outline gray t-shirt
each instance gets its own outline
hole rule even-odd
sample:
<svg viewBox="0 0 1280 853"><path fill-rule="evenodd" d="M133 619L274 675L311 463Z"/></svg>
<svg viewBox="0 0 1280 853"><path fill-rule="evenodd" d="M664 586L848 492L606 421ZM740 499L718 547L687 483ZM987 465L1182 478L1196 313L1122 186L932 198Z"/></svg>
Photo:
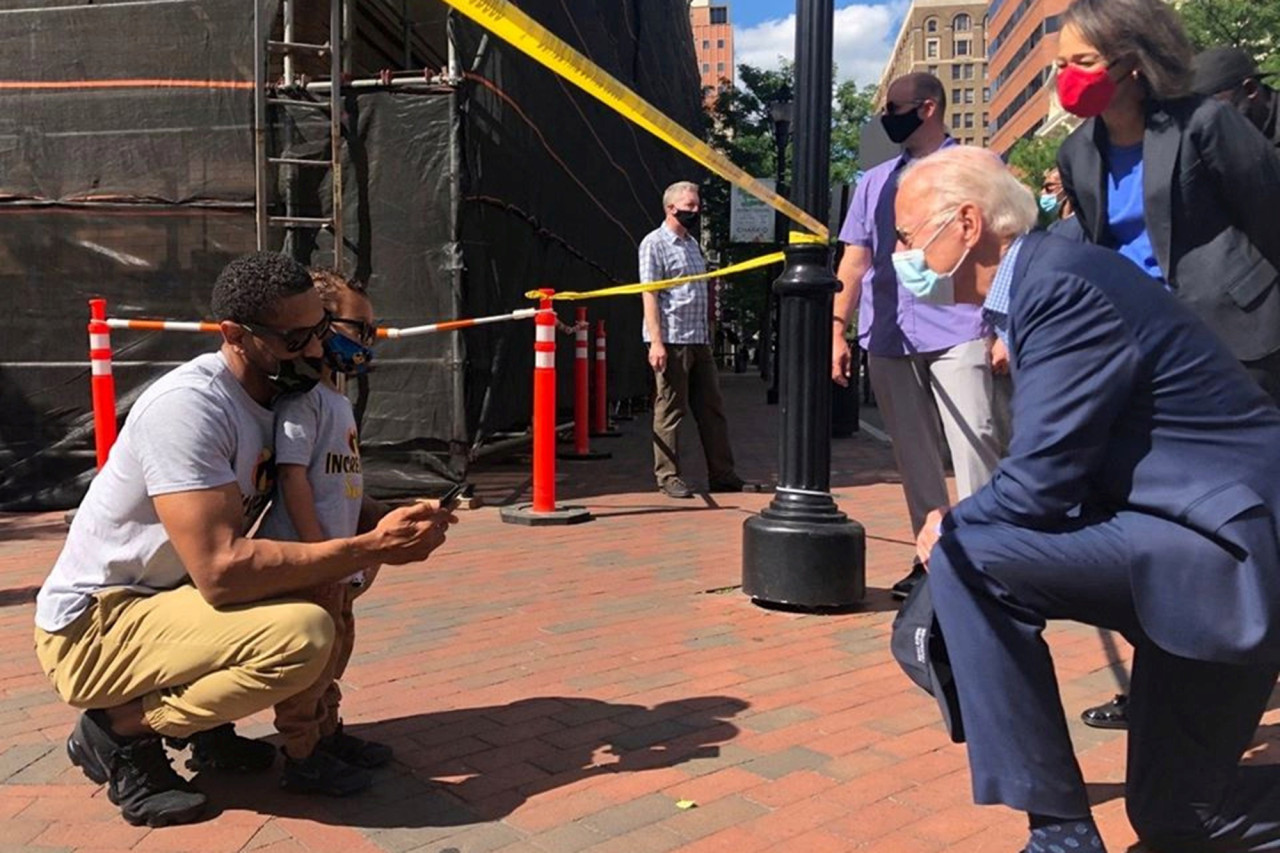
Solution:
<svg viewBox="0 0 1280 853"><path fill-rule="evenodd" d="M37 597L36 625L51 633L67 626L89 607L94 594L104 589L123 587L145 595L176 587L187 581L187 573L157 515L152 498L166 494L215 488L237 482L244 502L246 527L259 516L274 487L274 463L271 447L273 413L252 399L230 370L220 352L197 357L156 380L136 401L105 465L95 477L74 518L63 549Z"/></svg>
<svg viewBox="0 0 1280 853"><path fill-rule="evenodd" d="M345 396L324 385L318 385L308 393L286 398L276 405L275 447L277 464L306 465L308 480L312 490L317 519L326 538L342 538L356 535L363 494L363 485L356 424L351 404ZM257 538L296 541L298 536L278 488L275 498L257 533Z"/></svg>

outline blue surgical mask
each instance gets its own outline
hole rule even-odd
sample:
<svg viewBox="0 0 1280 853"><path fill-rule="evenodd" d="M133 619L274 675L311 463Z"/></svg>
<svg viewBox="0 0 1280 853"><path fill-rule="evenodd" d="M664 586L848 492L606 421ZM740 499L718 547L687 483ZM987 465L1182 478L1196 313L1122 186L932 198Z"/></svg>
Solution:
<svg viewBox="0 0 1280 853"><path fill-rule="evenodd" d="M1048 215L1056 215L1059 211L1062 205L1062 201L1057 194L1049 193L1039 195L1039 205L1041 210Z"/></svg>
<svg viewBox="0 0 1280 853"><path fill-rule="evenodd" d="M349 376L361 375L368 372L373 356L371 349L340 333L334 333L323 341L325 363L331 368L339 373Z"/></svg>
<svg viewBox="0 0 1280 853"><path fill-rule="evenodd" d="M946 306L955 304L953 275L970 253L968 247L951 271L946 273L936 273L926 264L924 251L957 215L958 210L942 223L932 237L921 247L893 253L892 260L899 283L919 300L932 304Z"/></svg>

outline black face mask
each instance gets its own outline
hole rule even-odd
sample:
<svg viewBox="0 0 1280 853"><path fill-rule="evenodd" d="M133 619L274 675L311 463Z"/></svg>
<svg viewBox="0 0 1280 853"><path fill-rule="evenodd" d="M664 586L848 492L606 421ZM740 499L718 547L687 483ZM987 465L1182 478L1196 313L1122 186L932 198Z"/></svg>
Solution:
<svg viewBox="0 0 1280 853"><path fill-rule="evenodd" d="M902 144L923 124L923 120L918 114L918 110L914 110L904 114L890 114L882 115L880 120L890 140L895 144Z"/></svg>
<svg viewBox="0 0 1280 853"><path fill-rule="evenodd" d="M294 359L280 360L276 372L267 374L268 379L280 394L308 393L321 379L324 363L322 358L299 357Z"/></svg>
<svg viewBox="0 0 1280 853"><path fill-rule="evenodd" d="M692 236L696 238L700 232L700 213L697 211L677 210L674 215L678 222Z"/></svg>

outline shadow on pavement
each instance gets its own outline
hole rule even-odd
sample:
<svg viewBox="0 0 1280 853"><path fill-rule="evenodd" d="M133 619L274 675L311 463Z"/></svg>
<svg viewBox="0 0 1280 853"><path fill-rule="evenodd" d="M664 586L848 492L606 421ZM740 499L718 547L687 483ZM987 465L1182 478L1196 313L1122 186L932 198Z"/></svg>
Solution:
<svg viewBox="0 0 1280 853"><path fill-rule="evenodd" d="M278 770L255 777L198 774L194 780L218 812L233 809L373 830L463 826L503 819L535 795L591 778L671 767L696 759L714 759L720 755L719 745L735 738L740 730L728 720L750 706L745 700L726 696L701 696L666 702L650 707L575 697L537 697L507 704L424 714L347 727L349 733L386 743L396 749L396 758L389 767L374 771L378 779L371 790L346 799L291 794L278 788Z"/></svg>

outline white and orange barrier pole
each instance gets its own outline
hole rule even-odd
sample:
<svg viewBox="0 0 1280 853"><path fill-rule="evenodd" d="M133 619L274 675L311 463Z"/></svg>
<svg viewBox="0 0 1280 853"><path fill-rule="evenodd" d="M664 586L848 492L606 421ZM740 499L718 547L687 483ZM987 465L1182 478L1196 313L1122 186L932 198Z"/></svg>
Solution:
<svg viewBox="0 0 1280 853"><path fill-rule="evenodd" d="M605 321L602 319L597 321L597 328L595 342L595 402L591 436L596 437L618 437L622 433L611 428L608 417L607 368L606 354L607 344Z"/></svg>
<svg viewBox="0 0 1280 853"><path fill-rule="evenodd" d="M590 401L590 380L591 358L589 337L590 333L586 307L579 307L576 311L576 321L574 330L575 342L575 362L574 431L574 451L564 451L559 454L560 458L570 460L596 460L610 458L611 454L607 453L593 452L590 447L591 424Z"/></svg>
<svg viewBox="0 0 1280 853"><path fill-rule="evenodd" d="M110 328L146 331L170 331L211 333L220 331L220 323L139 319L105 319L106 326Z"/></svg>
<svg viewBox="0 0 1280 853"><path fill-rule="evenodd" d="M532 503L506 507L500 509L500 516L504 522L533 526L569 524L591 520L588 510L577 507L557 508L555 500L556 422L556 325L551 300L554 290L542 289L540 307L535 319L532 431L533 456L532 467Z"/></svg>
<svg viewBox="0 0 1280 853"><path fill-rule="evenodd" d="M89 299L91 318L88 325L92 405L93 409L96 462L99 469L104 466L117 435L115 387L112 371L112 357L110 341L110 326L106 318L106 300L102 298Z"/></svg>

